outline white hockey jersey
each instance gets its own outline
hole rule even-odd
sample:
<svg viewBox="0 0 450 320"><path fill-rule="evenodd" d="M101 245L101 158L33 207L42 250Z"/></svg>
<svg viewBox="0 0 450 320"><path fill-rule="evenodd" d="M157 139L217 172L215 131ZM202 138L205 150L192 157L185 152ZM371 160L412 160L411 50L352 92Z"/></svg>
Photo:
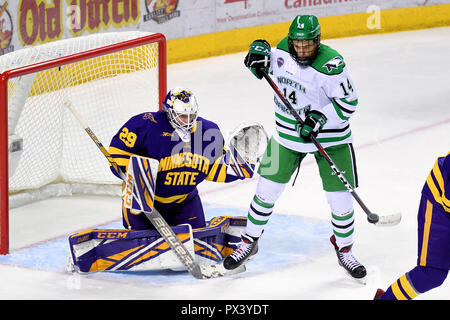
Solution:
<svg viewBox="0 0 450 320"><path fill-rule="evenodd" d="M319 53L311 66L301 67L290 55L286 37L271 52L271 62L270 72L281 93L285 96L292 106L299 114L301 118L305 119L305 112L309 110L317 110L321 112L327 117L327 121L317 137L318 141L324 148L335 145L353 142L352 133L350 129L349 119L355 111L358 101L356 90L352 80L348 74L343 58L339 53L328 46L321 44ZM304 141L295 130L296 121L279 97L275 93L274 100L276 131L273 136L280 144L290 149L302 152L312 152L318 150L313 143Z"/></svg>

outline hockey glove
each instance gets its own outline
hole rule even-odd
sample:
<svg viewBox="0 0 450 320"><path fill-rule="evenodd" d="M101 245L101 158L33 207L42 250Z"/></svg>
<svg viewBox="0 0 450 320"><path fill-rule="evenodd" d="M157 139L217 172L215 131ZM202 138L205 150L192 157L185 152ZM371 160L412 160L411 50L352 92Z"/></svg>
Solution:
<svg viewBox="0 0 450 320"><path fill-rule="evenodd" d="M317 137L318 134L327 121L326 116L320 112L315 110L310 110L312 111L307 112L303 125L298 122L295 126L296 130L299 134L302 139L308 142L312 140L311 136Z"/></svg>
<svg viewBox="0 0 450 320"><path fill-rule="evenodd" d="M260 71L264 69L268 72L270 64L270 56L271 48L269 43L265 40L255 40L251 45L248 53L245 58L244 63L247 68L249 68L252 73L259 79L263 77Z"/></svg>

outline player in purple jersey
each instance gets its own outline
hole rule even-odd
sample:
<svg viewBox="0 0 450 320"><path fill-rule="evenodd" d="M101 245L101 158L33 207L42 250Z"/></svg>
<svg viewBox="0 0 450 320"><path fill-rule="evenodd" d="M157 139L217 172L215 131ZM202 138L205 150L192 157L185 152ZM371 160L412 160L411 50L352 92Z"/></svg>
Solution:
<svg viewBox="0 0 450 320"><path fill-rule="evenodd" d="M194 228L200 228L205 227L205 219L202 204L197 189L197 185L205 180L217 182L230 182L250 177L250 175L242 176L227 173L226 152L224 145L224 140L219 128L214 122L198 117L198 105L194 94L188 89L178 87L169 91L162 105L163 110L138 114L127 121L119 130L110 143L109 152L124 173L126 170L130 156L134 154L159 160L159 166L156 181L154 206L171 226L188 223ZM128 229L154 229L151 224L142 212L126 208L122 205L123 226Z"/></svg>
<svg viewBox="0 0 450 320"><path fill-rule="evenodd" d="M390 285L386 292L378 288L375 299L386 300L409 300L413 299L419 295L439 286L444 282L450 269L450 152L444 157L439 157L436 161L430 173L422 190L422 195L418 212L418 253L417 266L404 274L398 279Z"/></svg>

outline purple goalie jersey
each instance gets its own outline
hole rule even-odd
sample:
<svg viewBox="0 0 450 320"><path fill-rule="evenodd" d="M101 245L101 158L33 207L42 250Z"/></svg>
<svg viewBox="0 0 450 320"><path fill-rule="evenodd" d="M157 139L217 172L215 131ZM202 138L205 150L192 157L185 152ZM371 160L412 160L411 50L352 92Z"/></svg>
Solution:
<svg viewBox="0 0 450 320"><path fill-rule="evenodd" d="M128 120L119 130L110 143L109 152L113 158L125 173L130 156L134 154L159 160L159 165L155 190L155 201L163 204L178 203L197 195L197 185L205 180L220 182L229 182L241 179L236 176L227 174L226 153L224 146L224 140L219 128L214 122L198 117L195 125L192 130L189 143L183 142L167 119L164 111L159 111L139 114Z"/></svg>

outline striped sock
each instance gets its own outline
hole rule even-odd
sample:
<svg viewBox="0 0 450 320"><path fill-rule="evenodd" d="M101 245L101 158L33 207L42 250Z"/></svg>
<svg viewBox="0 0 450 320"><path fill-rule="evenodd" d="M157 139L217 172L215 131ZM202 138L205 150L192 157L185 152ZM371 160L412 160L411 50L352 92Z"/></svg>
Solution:
<svg viewBox="0 0 450 320"><path fill-rule="evenodd" d="M333 228L333 232L336 238L336 242L339 248L342 248L350 245L353 243L354 223L354 211L352 211L343 215L337 215L332 213L332 220L331 220Z"/></svg>
<svg viewBox="0 0 450 320"><path fill-rule="evenodd" d="M393 283L391 285L386 292L379 298L382 300L409 300L413 299L418 296L419 293L415 290L409 277L408 273L403 275Z"/></svg>
<svg viewBox="0 0 450 320"><path fill-rule="evenodd" d="M424 266L417 266L405 274L404 274L394 282L390 286L380 298L382 300L411 300L415 298L420 294L424 293L442 285L447 277L448 270Z"/></svg>
<svg viewBox="0 0 450 320"><path fill-rule="evenodd" d="M247 235L254 237L258 237L263 233L264 227L268 222L273 210L274 204L266 203L262 201L255 195L251 203L249 208L248 215L246 231Z"/></svg>

